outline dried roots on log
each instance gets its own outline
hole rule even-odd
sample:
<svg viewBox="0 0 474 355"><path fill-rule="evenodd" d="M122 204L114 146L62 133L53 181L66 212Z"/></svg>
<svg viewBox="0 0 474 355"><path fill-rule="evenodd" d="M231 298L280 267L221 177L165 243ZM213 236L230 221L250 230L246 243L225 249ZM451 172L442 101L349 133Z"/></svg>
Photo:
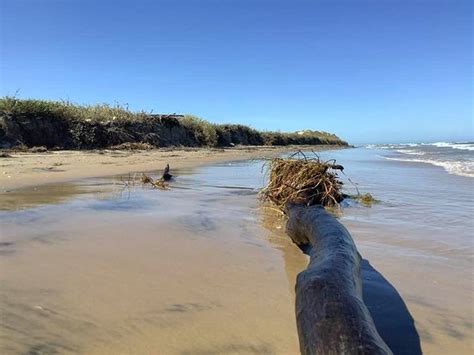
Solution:
<svg viewBox="0 0 474 355"><path fill-rule="evenodd" d="M287 159L273 159L269 165L270 173L268 185L262 192L263 199L271 202L287 215L287 232L295 244L310 252L310 262L307 269L298 275L296 283L296 317L301 353L305 355L346 354L367 354L388 355L392 353L378 333L371 316L362 298L362 283L360 267L361 258L349 233L324 207L338 205L345 196L342 192L342 184L337 173L343 171L343 167L334 161L322 161L315 153L315 158L308 159L301 151Z"/></svg>
<svg viewBox="0 0 474 355"><path fill-rule="evenodd" d="M309 158L301 152L299 152L287 159L277 158L273 159L269 165L270 174L268 186L262 191L263 199L272 202L280 209L285 210L287 205L292 204L309 206L313 205L332 206L338 205L344 197L342 190L343 183L338 179L338 172L344 170L341 165L336 164L335 160L323 161L315 154L315 158Z"/></svg>

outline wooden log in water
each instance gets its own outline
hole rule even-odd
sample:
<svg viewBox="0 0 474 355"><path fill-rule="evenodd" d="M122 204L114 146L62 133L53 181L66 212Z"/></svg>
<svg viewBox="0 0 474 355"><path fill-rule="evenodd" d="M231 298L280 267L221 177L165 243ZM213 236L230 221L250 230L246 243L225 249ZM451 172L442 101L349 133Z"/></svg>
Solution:
<svg viewBox="0 0 474 355"><path fill-rule="evenodd" d="M362 284L360 266L361 258L349 233L336 219L319 206L304 207L300 206L289 206L288 213L287 232L294 242L302 247L310 246L310 262L306 270L298 275L296 285L296 316L301 354L393 354L376 330L373 320L362 298Z"/></svg>

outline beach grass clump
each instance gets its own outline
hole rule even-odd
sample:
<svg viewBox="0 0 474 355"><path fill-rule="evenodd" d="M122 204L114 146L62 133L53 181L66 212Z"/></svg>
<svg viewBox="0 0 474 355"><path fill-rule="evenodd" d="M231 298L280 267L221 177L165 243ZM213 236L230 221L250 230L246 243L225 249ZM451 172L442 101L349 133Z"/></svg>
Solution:
<svg viewBox="0 0 474 355"><path fill-rule="evenodd" d="M264 141L262 133L251 127L239 124L219 124L221 125L216 125L216 129L218 138L218 146L250 145L259 146L264 145Z"/></svg>
<svg viewBox="0 0 474 355"><path fill-rule="evenodd" d="M269 164L270 175L268 184L262 192L263 201L269 201L285 212L288 205L295 204L309 206L313 205L332 206L338 205L343 199L342 187L343 183L339 179L338 172L343 170L342 165L337 165L334 160L328 161L321 161L318 155L313 158L308 158L301 152L288 158L274 158Z"/></svg>
<svg viewBox="0 0 474 355"><path fill-rule="evenodd" d="M78 105L66 100L55 101L31 99L19 99L7 96L0 100L0 111L10 115L21 116L26 116L33 115L39 117L52 117L59 119L78 121L93 122L128 121L144 120L148 118L148 113L143 111L137 112L133 112L129 110L127 105L119 105L121 104L111 105L106 103L91 105Z"/></svg>
<svg viewBox="0 0 474 355"><path fill-rule="evenodd" d="M207 146L212 147L217 146L217 141L218 141L216 129L216 125L209 122L196 116L190 115L185 115L184 117L180 118L180 122L186 127L190 129L194 134L197 141L202 146Z"/></svg>
<svg viewBox="0 0 474 355"><path fill-rule="evenodd" d="M319 145L323 144L334 145L346 145L348 144L340 139L340 138L333 134L322 131L307 130L303 130L303 131L287 133L285 132L274 132L270 131L262 132L262 135L265 145L281 146L294 145Z"/></svg>

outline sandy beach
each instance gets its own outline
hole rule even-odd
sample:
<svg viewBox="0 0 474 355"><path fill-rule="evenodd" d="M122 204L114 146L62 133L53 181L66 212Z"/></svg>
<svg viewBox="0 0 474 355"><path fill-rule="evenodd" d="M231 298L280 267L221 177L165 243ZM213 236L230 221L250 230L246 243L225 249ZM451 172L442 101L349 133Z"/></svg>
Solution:
<svg viewBox="0 0 474 355"><path fill-rule="evenodd" d="M121 174L161 171L168 162L172 169L183 168L188 168L225 161L232 161L253 159L270 158L285 152L293 152L301 148L297 146L273 147L257 147L247 146L228 149L187 148L183 149L160 149L145 151L104 150L86 151L50 151L42 153L16 152L8 152L9 157L0 158L0 190L4 192L8 190L31 186L38 186L44 184L71 181L89 177L97 177ZM318 146L310 147L306 146L305 149L324 150L334 148L329 146Z"/></svg>
<svg viewBox="0 0 474 355"><path fill-rule="evenodd" d="M0 355L276 355L351 354L390 355L474 355L474 146L472 66L472 0L328 1L55 1L1 0L0 117Z"/></svg>
<svg viewBox="0 0 474 355"><path fill-rule="evenodd" d="M117 186L118 176L87 179L19 189L4 195L0 217L2 232L0 248L0 269L9 271L0 273L0 352L9 354L32 353L134 354L139 353L186 354L298 354L298 341L294 316L294 281L297 272L306 266L306 258L290 240L263 227L255 189L245 187L245 162L227 162L202 168L176 168L177 180L168 192L137 186L124 190ZM281 222L266 220L274 228ZM35 191L44 194L38 200Z"/></svg>
<svg viewBox="0 0 474 355"><path fill-rule="evenodd" d="M56 152L32 154L18 153L2 160L5 170L18 172L17 179L1 177L10 184L2 194L0 209L1 234L0 253L0 275L0 307L2 314L0 326L0 344L4 353L46 352L103 354L159 353L174 354L228 353L235 354L296 354L298 347L294 309L294 288L296 275L306 267L308 260L285 234L283 221L274 210L262 208L257 193L266 182L262 170L263 160L241 160L275 156L288 151L284 149L257 149L131 152ZM469 354L472 348L472 244L470 237L472 204L465 192L473 185L468 177L448 175L443 169L424 165L413 166L380 157L381 152L364 149L348 149L320 153L323 159L336 158L363 191L369 191L382 201L370 208L346 204L340 219L351 233L363 258L364 298L384 339L396 353ZM131 172L150 171L156 177L169 161L177 177L169 191L162 191L139 185L124 188L121 179ZM54 172L36 169L64 162L64 171ZM433 190L429 187L440 183L447 187L453 181L450 191ZM420 180L429 182L422 191Z"/></svg>

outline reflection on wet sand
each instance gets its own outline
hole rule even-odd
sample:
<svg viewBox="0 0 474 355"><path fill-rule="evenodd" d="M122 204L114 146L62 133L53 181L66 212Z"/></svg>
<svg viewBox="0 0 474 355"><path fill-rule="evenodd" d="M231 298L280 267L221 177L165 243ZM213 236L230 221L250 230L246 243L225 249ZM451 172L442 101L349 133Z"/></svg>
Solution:
<svg viewBox="0 0 474 355"><path fill-rule="evenodd" d="M297 275L306 268L309 261L309 257L303 254L301 250L292 242L285 232L286 218L279 212L265 206L263 206L260 211L262 225L268 230L267 237L268 241L277 249L281 251L284 261L287 278L291 293L294 297L295 284Z"/></svg>
<svg viewBox="0 0 474 355"><path fill-rule="evenodd" d="M6 211L13 210L31 208L47 204L55 204L65 202L68 200L76 198L82 194L88 194L91 192L82 188L80 185L71 183L66 184L43 185L41 186L9 191L2 194L0 202L0 210Z"/></svg>
<svg viewBox="0 0 474 355"><path fill-rule="evenodd" d="M98 199L96 193L58 204L1 213L2 231L2 248L11 252L0 255L0 353L86 353L90 354L151 353L182 354L236 353L247 354L277 353L286 354L299 352L294 317L292 288L285 273L285 263L281 253L267 241L268 232L260 226L255 194L242 193L242 189L206 187L183 178L183 188L165 192L134 188L128 196Z"/></svg>

